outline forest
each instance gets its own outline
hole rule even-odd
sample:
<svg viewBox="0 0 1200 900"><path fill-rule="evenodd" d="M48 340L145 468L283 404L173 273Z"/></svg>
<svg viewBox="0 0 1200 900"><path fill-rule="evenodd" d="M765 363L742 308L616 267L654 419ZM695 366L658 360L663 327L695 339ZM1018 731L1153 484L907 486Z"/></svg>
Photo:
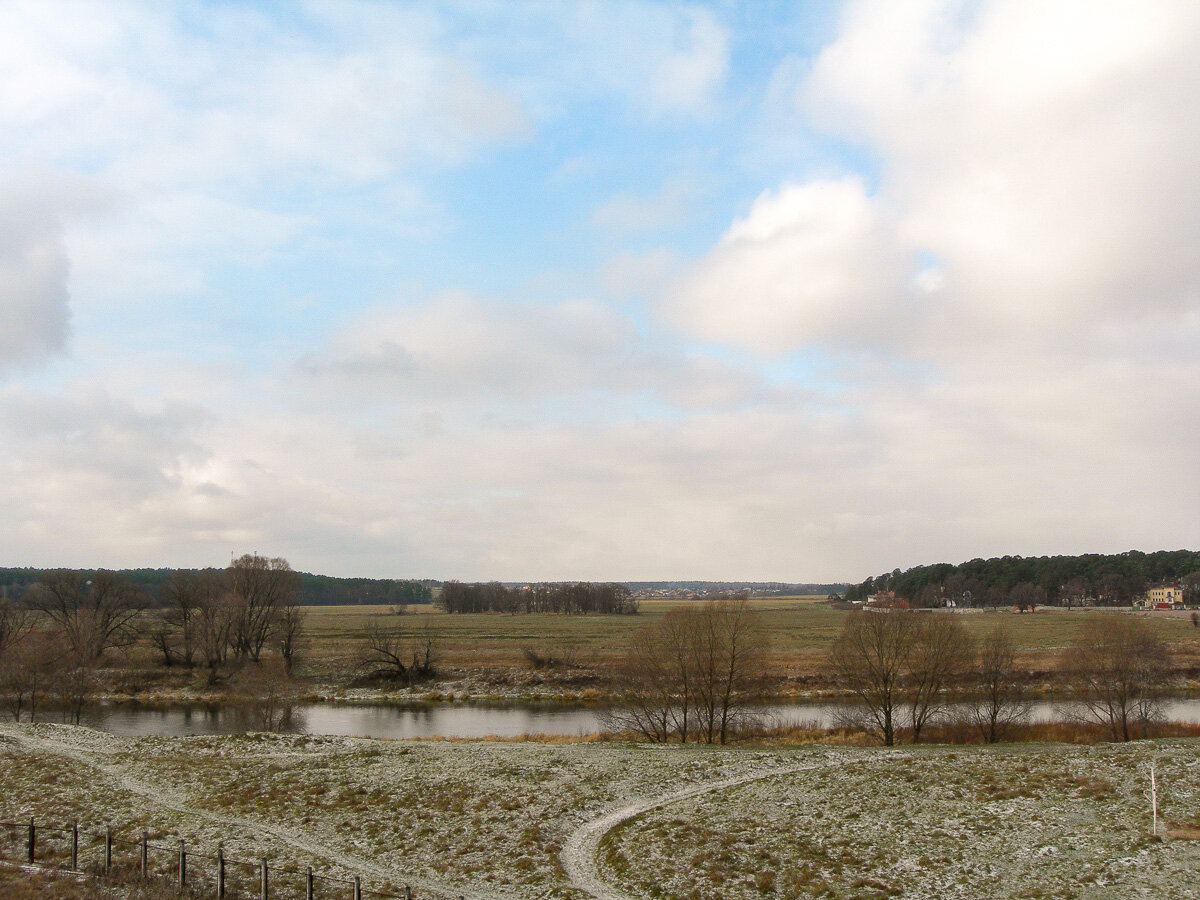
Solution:
<svg viewBox="0 0 1200 900"><path fill-rule="evenodd" d="M396 579L342 578L299 572L299 604L306 606L330 606L368 604L404 605L430 603L433 589L439 582L426 580ZM51 570L26 567L22 568L0 568L0 599L20 600L29 588L51 572L71 572L86 580L94 578L99 570ZM152 606L165 584L178 574L196 574L199 570L156 568L118 570L112 573L139 587Z"/></svg>
<svg viewBox="0 0 1200 900"><path fill-rule="evenodd" d="M623 615L632 615L638 612L638 603L627 586L613 583L544 583L510 588L498 582L471 584L449 581L444 583L436 603L449 613L531 613Z"/></svg>
<svg viewBox="0 0 1200 900"><path fill-rule="evenodd" d="M1104 606L1129 605L1151 585L1163 582L1178 582L1186 589L1191 603L1200 599L1200 551L1187 550L1144 552L1132 550L1119 554L1032 557L1010 556L988 559L976 559L956 565L945 563L919 566L871 577L846 591L846 600L864 600L879 591L889 591L916 607L936 607L952 600L956 605L987 606L1042 604L1069 606L1087 603Z"/></svg>

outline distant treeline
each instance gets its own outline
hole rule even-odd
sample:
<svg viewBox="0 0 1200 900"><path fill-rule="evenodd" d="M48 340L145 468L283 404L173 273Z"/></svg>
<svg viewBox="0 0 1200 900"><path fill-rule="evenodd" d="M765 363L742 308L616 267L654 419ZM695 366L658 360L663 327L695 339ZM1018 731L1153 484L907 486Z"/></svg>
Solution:
<svg viewBox="0 0 1200 900"><path fill-rule="evenodd" d="M918 607L939 606L948 600L974 606L1037 603L1056 605L1077 604L1086 600L1106 605L1127 605L1144 593L1149 585L1162 582L1181 582L1194 598L1200 598L1200 551L1179 550L1150 552L1130 551L1115 555L1091 554L1076 556L1031 557L1010 556L988 559L976 559L957 565L945 563L915 567L902 572L898 569L869 579L845 591L847 600L865 600L877 592L888 591Z"/></svg>
<svg viewBox="0 0 1200 900"><path fill-rule="evenodd" d="M339 605L380 604L399 605L429 603L432 598L432 588L437 582L412 580L345 578L300 573L300 605ZM50 570L31 568L0 568L0 598L19 599ZM120 570L115 573L138 586L152 604L162 585L176 573L196 570L158 569L132 569ZM97 570L68 570L88 578L94 576Z"/></svg>
<svg viewBox="0 0 1200 900"><path fill-rule="evenodd" d="M443 584L437 603L449 613L539 613L620 615L637 614L638 604L628 586L611 583L539 584L511 588L497 582L470 584L450 581Z"/></svg>
<svg viewBox="0 0 1200 900"><path fill-rule="evenodd" d="M436 582L409 580L356 578L339 578L301 573L301 603L306 605L390 604L399 605L429 603L432 599L432 587Z"/></svg>
<svg viewBox="0 0 1200 900"><path fill-rule="evenodd" d="M848 588L848 584L844 582L834 583L733 582L702 581L655 581L651 582L627 582L623 583L635 592L646 593L657 591L688 591L698 594L713 594L722 595L749 590L756 594L765 595L827 595L835 592L840 593Z"/></svg>

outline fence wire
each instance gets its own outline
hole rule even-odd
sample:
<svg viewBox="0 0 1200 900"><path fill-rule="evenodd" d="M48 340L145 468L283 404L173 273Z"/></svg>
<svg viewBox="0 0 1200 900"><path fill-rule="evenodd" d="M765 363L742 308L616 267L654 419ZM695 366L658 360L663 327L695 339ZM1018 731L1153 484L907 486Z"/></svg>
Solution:
<svg viewBox="0 0 1200 900"><path fill-rule="evenodd" d="M64 827L28 822L0 822L0 859L121 881L145 880L175 889L179 898L222 898L229 900L331 900L408 900L415 896L408 887L383 891L367 889L358 879L349 880L294 866L274 866L269 859L252 861L227 857L220 848L216 853L202 853L183 842L163 843L161 835L150 841L146 833L134 840L107 829L100 831L75 825Z"/></svg>

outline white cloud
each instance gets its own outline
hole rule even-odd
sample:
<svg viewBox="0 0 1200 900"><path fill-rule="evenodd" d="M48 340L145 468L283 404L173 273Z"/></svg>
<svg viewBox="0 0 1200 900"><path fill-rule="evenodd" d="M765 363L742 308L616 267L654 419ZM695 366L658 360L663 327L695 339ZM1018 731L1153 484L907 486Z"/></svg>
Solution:
<svg viewBox="0 0 1200 900"><path fill-rule="evenodd" d="M854 3L837 40L811 63L789 57L765 89L773 113L791 104L771 166L787 149L857 143L873 171L814 175L810 153L797 157L789 181L776 174L694 266L649 233L687 221L706 135L726 126L749 68L727 85L731 40L717 13L661 3L472 8L313 3L284 21L249 7L148 7L144 4L5 4L0 20L0 163L10 169L34 159L58 171L0 196L0 367L62 352L71 302L88 357L52 370L45 387L0 389L0 475L9 486L5 535L15 560L56 565L219 564L245 548L281 554L302 568L339 574L491 578L844 578L909 564L1000 553L1047 553L1194 545L1200 485L1192 436L1200 426L1198 203L1195 19L1191 6L1005 2L976 4ZM657 193L615 189L572 255L627 307L586 299L504 300L504 284L537 282L546 257L479 277L473 293L422 285L420 252L388 265L422 224L364 219L438 219L438 191L509 197L559 168L553 191L581 196L615 164L588 131L599 123L652 130L648 152L683 154L695 180L667 177ZM539 175L524 182L505 166L473 168L448 187L444 169L531 133L537 123ZM311 309L289 296L297 331L263 288L277 273L300 282L309 274L344 307ZM471 254L496 236L451 222L436 253L457 254L464 284L497 257ZM323 228L321 240L357 242L357 227L388 239L363 244L344 274L304 257ZM162 335L204 321L205 353L182 353ZM662 332L637 301L665 285L660 310L693 344ZM110 348L105 339L136 320L143 331ZM618 252L613 235L662 249ZM745 156L725 186L754 176ZM355 289L327 288L345 274Z"/></svg>
<svg viewBox="0 0 1200 900"><path fill-rule="evenodd" d="M773 104L791 93L797 114L840 140L857 141L879 167L871 191L855 178L795 182L762 195L707 254L663 293L660 309L684 333L757 351L833 354L834 360L888 360L886 371L841 369L843 392L823 399L846 416L828 438L844 460L828 473L842 488L840 511L825 524L845 523L878 557L900 565L999 553L1052 553L1191 545L1198 539L1195 523L1176 511L1200 498L1192 444L1200 366L1192 348L1200 335L1200 263L1193 249L1200 234L1200 172L1192 162L1200 137L1200 63L1189 45L1200 24L1200 10L1189 4L1005 2L979 4L859 2L848 9L840 36L807 67L788 59L772 84Z"/></svg>
<svg viewBox="0 0 1200 900"><path fill-rule="evenodd" d="M324 350L304 356L297 365L307 390L343 405L352 396L357 404L401 404L408 408L464 409L490 417L502 410L521 419L546 417L539 405L553 400L557 415L590 423L630 415L641 402L664 403L691 409L752 403L766 395L759 379L742 369L655 346L626 316L594 300L574 300L550 304L508 303L450 292L418 304L381 307L351 323Z"/></svg>
<svg viewBox="0 0 1200 900"><path fill-rule="evenodd" d="M58 229L52 225L35 226L29 217L5 203L0 216L0 369L18 363L37 360L64 348L69 318L66 256ZM19 218L19 222L11 221L14 212Z"/></svg>
<svg viewBox="0 0 1200 900"><path fill-rule="evenodd" d="M1190 248L1199 234L1200 175L1190 160L1200 134L1200 113L1189 99L1200 87L1200 66L1186 36L1200 28L1200 10L1188 3L1102 4L1008 2L983 4L966 20L945 4L857 4L848 15L846 35L819 56L804 92L806 110L827 126L868 142L883 161L882 194L899 209L904 240L941 258L958 300L976 321L1016 329L1074 328L1115 310L1192 303L1200 266Z"/></svg>
<svg viewBox="0 0 1200 900"><path fill-rule="evenodd" d="M536 117L551 119L568 111L563 106L585 98L615 99L636 112L639 118L656 125L671 126L712 116L728 77L730 60L728 29L714 13L699 6L619 0L583 0L567 5L520 5L514 17L505 6L487 22L492 28L489 38L475 37L482 51L512 66L513 46L520 48L520 76L512 82Z"/></svg>
<svg viewBox="0 0 1200 900"><path fill-rule="evenodd" d="M34 363L65 349L70 318L69 261L63 234L66 219L89 215L106 205L105 193L85 179L57 177L38 172L28 171L0 179L0 370L17 364Z"/></svg>
<svg viewBox="0 0 1200 900"><path fill-rule="evenodd" d="M592 222L595 227L619 232L632 231L662 231L676 226L684 221L700 193L699 189L691 180L674 176L661 186L659 190L650 195L640 195L630 192L622 192L610 198L593 211Z"/></svg>
<svg viewBox="0 0 1200 900"><path fill-rule="evenodd" d="M607 290L618 297L639 296L653 296L667 284L671 276L678 270L680 263L678 256L670 250L661 248L641 253L626 253L618 254L605 261L600 274L601 280Z"/></svg>
<svg viewBox="0 0 1200 900"><path fill-rule="evenodd" d="M868 196L860 179L848 179L793 185L759 196L744 219L734 222L708 257L666 292L665 308L669 317L686 330L709 340L743 344L775 352L861 333L889 322L895 313L897 279L904 273L902 254L895 245L895 226Z"/></svg>
<svg viewBox="0 0 1200 900"><path fill-rule="evenodd" d="M840 38L820 53L809 71L786 60L781 77L797 79L798 112L840 137L863 142L880 163L879 186L871 192L823 181L795 184L763 197L667 299L673 321L697 334L775 350L818 344L877 348L873 335L887 334L894 350L893 311L902 306L907 336L899 352L940 353L937 347L990 340L997 332L1042 343L1046 337L1140 311L1192 309L1200 299L1200 263L1192 249L1200 235L1200 172L1192 162L1200 134L1200 111L1190 100L1200 89L1200 63L1186 38L1200 27L1200 10L1188 4L983 3L967 11L955 4L860 2L849 7ZM936 293L938 301L912 306L913 277L926 300ZM863 331L864 318L882 317L885 329Z"/></svg>
<svg viewBox="0 0 1200 900"><path fill-rule="evenodd" d="M693 9L687 27L678 37L675 52L665 56L658 64L649 85L653 106L660 113L705 110L715 89L723 83L728 67L727 33L708 13Z"/></svg>
<svg viewBox="0 0 1200 900"><path fill-rule="evenodd" d="M20 4L8 7L1 65L0 115L8 124L8 150L68 164L85 159L128 184L208 184L236 178L252 185L315 175L335 181L373 181L415 163L454 164L488 141L526 136L529 124L513 99L482 82L467 61L435 47L426 13L347 4L308 6L287 24L234 6L213 8L188 23L168 10L120 3L71 5L68 9L52 4Z"/></svg>

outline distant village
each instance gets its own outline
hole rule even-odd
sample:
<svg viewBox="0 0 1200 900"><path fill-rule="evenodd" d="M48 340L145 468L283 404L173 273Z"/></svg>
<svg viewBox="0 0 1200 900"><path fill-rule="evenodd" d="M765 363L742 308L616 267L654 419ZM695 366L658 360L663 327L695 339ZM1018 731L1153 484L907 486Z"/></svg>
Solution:
<svg viewBox="0 0 1200 900"><path fill-rule="evenodd" d="M1200 608L1200 598L1189 603L1186 589L1180 581L1150 585L1140 596L1134 598L1130 605L1132 609L1146 611L1168 611ZM846 600L837 593L830 594L826 601L838 608L907 609L914 607L908 599L897 595L895 591L879 590L863 600ZM1105 597L1080 593L1076 594L1063 590L1060 606L1084 608L1116 605L1105 601ZM937 598L932 605L924 608L956 609L977 607L970 592L966 591L958 596L945 595ZM1035 612L1037 603L1013 603L1013 612Z"/></svg>

